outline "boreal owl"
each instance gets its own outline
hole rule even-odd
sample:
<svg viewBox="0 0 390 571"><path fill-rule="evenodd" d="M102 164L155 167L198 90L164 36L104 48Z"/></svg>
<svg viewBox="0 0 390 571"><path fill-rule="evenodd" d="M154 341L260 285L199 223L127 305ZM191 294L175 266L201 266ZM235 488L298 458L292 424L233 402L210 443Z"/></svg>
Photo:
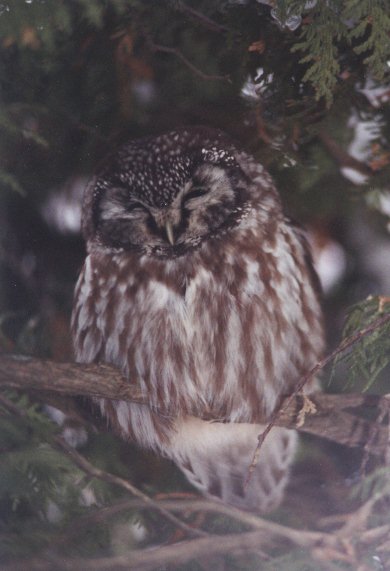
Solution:
<svg viewBox="0 0 390 571"><path fill-rule="evenodd" d="M134 440L142 447L153 449L172 459L192 483L205 494L242 508L265 512L275 507L281 499L296 444L296 432L275 427L263 444L257 466L247 486L245 480L262 426L253 423L261 414L268 418L284 394L291 393L302 373L318 360L324 344L315 275L302 231L284 216L275 186L264 168L220 131L201 127L192 127L127 143L109 158L86 191L83 206L83 230L89 252L76 287L72 324L76 360L83 363L101 362L118 366L130 382L142 387L149 405L102 399L98 402L102 413L123 437ZM203 419L209 410L226 422L209 422Z"/></svg>

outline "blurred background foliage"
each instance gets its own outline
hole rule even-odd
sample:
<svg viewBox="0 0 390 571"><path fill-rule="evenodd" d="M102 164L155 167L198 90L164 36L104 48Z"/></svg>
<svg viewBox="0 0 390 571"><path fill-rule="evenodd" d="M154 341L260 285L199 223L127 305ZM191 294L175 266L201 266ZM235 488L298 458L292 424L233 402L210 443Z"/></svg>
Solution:
<svg viewBox="0 0 390 571"><path fill-rule="evenodd" d="M341 337L347 310L352 304L344 332L349 335L389 309L390 283L390 145L390 9L387 0L76 0L0 0L0 345L3 350L71 360L69 325L73 287L85 253L79 230L81 192L102 158L125 139L162 132L186 124L204 124L224 129L257 157L274 176L289 214L307 225L322 283L330 349ZM0 561L6 561L40 552L54 543L58 553L99 557L165 541L175 530L155 514L134 509L118 510L105 522L90 512L123 500L124 492L79 471L64 454L49 446L55 434L67 424L62 415L54 425L35 402L9 392L6 397L21 413L2 405L0 419ZM315 526L319 517L350 510L357 502L348 494L360 476L361 454L308 438L301 449L285 504L274 517L298 526ZM150 494L192 491L171 464L142 452L104 432L69 426L77 443L92 463L126 477ZM335 365L330 390L388 392L389 328L371 336ZM322 563L312 563L309 555L283 549L270 561L236 557L213 562L221 569L322 569ZM232 522L210 521L210 529L232 531ZM368 552L361 555L373 569L387 569ZM206 562L189 563L184 569L209 569ZM70 534L76 521L79 535Z"/></svg>

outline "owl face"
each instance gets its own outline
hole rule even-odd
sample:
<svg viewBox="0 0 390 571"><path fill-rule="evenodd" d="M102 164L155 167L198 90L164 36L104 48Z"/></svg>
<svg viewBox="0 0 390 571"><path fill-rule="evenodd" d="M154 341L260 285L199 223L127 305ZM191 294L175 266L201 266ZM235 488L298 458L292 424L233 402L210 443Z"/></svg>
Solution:
<svg viewBox="0 0 390 571"><path fill-rule="evenodd" d="M248 200L246 178L235 159L232 144L224 140L226 136L213 131L213 138L205 137L202 129L192 129L181 132L175 132L152 139L144 139L134 142L120 149L109 165L95 181L93 211L93 223L94 237L104 246L134 250L166 256L176 256L196 247L205 239L223 233L236 225Z"/></svg>

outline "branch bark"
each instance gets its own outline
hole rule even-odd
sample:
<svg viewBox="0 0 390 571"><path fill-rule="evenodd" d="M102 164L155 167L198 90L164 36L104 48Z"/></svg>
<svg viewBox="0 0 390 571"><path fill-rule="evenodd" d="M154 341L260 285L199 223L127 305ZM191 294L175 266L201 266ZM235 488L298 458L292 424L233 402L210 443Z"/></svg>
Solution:
<svg viewBox="0 0 390 571"><path fill-rule="evenodd" d="M314 435L351 447L364 447L369 439L371 453L381 455L385 453L388 443L388 429L381 424L369 421L350 412L351 409L379 408L381 404L389 405L386 396L354 394L329 394L317 393L304 397L300 394L286 397L282 402L278 413L273 420L273 425L296 429ZM49 394L95 397L101 397L144 404L148 404L147 398L137 385L129 383L116 368L103 364L89 364L63 363L17 355L0 355L0 387L33 392L37 397ZM215 411L210 410L204 419L223 421ZM260 414L254 421L267 424L267 419ZM164 415L170 414L174 416L173 411L163 411ZM306 406L309 397L311 407Z"/></svg>

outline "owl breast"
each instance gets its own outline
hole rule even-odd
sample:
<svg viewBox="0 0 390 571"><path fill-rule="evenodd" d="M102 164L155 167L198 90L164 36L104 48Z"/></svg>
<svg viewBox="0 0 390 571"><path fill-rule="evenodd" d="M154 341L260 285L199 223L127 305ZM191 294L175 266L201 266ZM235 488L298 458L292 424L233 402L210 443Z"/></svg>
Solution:
<svg viewBox="0 0 390 571"><path fill-rule="evenodd" d="M185 257L160 260L127 252L108 253L104 248L96 249L87 259L76 290L77 303L72 317L77 359L84 362L100 360L120 367L128 379L142 387L152 407L181 416L194 412L202 414L211 407L213 412L229 420L250 422L261 412L267 415L272 411L281 395L290 392L302 372L314 363L322 345L322 338L317 297L306 275L305 252L299 235L284 220L273 221L272 228L260 227L257 212L251 212L236 231L220 239L211 240ZM130 432L144 444L148 432L147 445L155 446L153 438L157 416L151 416L145 407L118 402L117 414L122 432ZM102 404L105 414L110 403Z"/></svg>

